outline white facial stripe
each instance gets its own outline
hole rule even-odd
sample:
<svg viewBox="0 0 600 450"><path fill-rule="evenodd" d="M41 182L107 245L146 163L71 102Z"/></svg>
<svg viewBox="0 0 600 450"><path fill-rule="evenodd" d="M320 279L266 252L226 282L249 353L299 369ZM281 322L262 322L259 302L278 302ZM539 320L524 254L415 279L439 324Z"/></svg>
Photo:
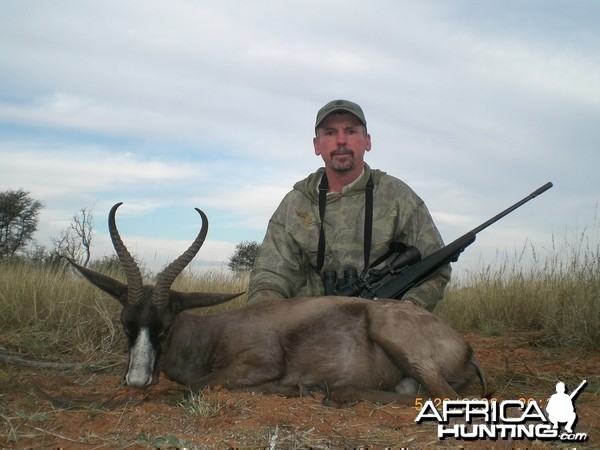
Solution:
<svg viewBox="0 0 600 450"><path fill-rule="evenodd" d="M130 350L130 356L129 367L126 379L128 385L136 387L142 387L152 384L152 375L156 353L150 342L150 334L148 328L141 328L138 335L135 343Z"/></svg>

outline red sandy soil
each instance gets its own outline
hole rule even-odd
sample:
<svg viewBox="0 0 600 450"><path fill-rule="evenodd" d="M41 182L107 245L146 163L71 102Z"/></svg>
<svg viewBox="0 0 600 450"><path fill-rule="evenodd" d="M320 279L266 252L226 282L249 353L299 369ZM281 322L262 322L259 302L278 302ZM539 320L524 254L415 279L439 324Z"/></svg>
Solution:
<svg viewBox="0 0 600 450"><path fill-rule="evenodd" d="M285 398L276 396L233 392L220 388L204 393L206 402L213 408L208 417L191 412L182 406L188 398L186 390L162 377L158 385L142 390L122 386L120 371L93 373L88 370L63 371L22 364L0 363L0 442L2 448L219 448L263 448L284 449L307 448L522 448L600 448L600 351L588 353L537 346L536 333L510 333L499 338L469 333L466 338L473 346L488 376L490 387L498 399L534 399L543 407L554 392L556 381L565 381L569 392L586 378L587 384L575 401L578 420L574 431L588 435L587 442L565 443L558 441L490 441L438 440L435 422L415 423L418 410L414 406L376 405L364 402L339 408L326 407L321 404L322 398ZM475 383L468 396L478 396L479 385Z"/></svg>

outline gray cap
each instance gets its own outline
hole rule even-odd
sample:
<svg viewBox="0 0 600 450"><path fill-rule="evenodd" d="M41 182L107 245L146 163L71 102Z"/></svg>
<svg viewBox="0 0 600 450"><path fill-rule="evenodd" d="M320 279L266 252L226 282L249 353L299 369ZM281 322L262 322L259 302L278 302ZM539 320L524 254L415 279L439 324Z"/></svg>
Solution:
<svg viewBox="0 0 600 450"><path fill-rule="evenodd" d="M327 116L331 113L335 111L345 111L350 113L357 117L360 121L366 128L366 120L363 111L359 105L350 101L341 99L332 101L323 106L318 112L316 118L315 130L318 128L325 118Z"/></svg>

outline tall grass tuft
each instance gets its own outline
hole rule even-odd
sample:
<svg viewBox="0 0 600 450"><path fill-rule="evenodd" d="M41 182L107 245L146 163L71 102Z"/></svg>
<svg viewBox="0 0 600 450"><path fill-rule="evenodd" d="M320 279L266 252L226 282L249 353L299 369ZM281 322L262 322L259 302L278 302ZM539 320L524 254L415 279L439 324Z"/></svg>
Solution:
<svg viewBox="0 0 600 450"><path fill-rule="evenodd" d="M94 287L63 267L38 266L24 261L0 262L0 328L2 332L2 344L16 351L37 357L55 358L64 353L84 359L95 353L112 354L116 348L123 347L124 342L121 335L117 302L106 300L106 296Z"/></svg>
<svg viewBox="0 0 600 450"><path fill-rule="evenodd" d="M0 262L0 346L13 353L18 353L31 358L48 360L63 359L85 361L89 359L109 365L123 363L126 353L126 343L119 317L121 308L118 302L91 284L71 268L42 266L16 260ZM199 291L224 293L245 292L247 284L247 277L216 271L196 273L186 270L176 280L172 288L184 291ZM232 301L212 307L198 310L203 313L211 313L242 306L246 301L245 294ZM122 272L119 267L111 269L104 267L102 273L125 282Z"/></svg>
<svg viewBox="0 0 600 450"><path fill-rule="evenodd" d="M526 244L521 253L511 258L505 257L499 264L487 266L448 288L446 297L435 311L459 329L477 329L490 334L500 334L506 331L533 330L539 332L539 342L551 345L576 348L592 349L600 347L600 246L589 242L587 235L583 234L576 239L566 240L557 245L555 240L545 257L541 257L534 247Z"/></svg>

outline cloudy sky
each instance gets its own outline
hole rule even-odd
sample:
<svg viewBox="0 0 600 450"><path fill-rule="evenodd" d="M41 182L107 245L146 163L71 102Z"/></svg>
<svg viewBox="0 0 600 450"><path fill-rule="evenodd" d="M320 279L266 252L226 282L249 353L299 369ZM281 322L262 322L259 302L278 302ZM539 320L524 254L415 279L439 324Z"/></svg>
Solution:
<svg viewBox="0 0 600 450"><path fill-rule="evenodd" d="M551 248L553 240L588 233L598 236L597 208L600 195L600 2L589 0L510 0L491 2L460 0L343 0L267 1L192 0L0 1L0 191L22 188L44 203L36 239L46 245L69 225L74 213L84 207L93 210L95 226L93 257L112 254L106 231L106 215L113 204L122 200L117 219L124 241L148 266L159 266L185 249L200 229L196 206L207 212L211 226L208 239L196 260L197 265L224 265L239 241L262 240L269 217L291 185L322 165L311 147L316 110L331 99L346 98L363 105L374 145L366 162L406 181L424 199L448 243L550 180L554 188L483 232L456 264L464 268L492 260L500 253L520 251L528 241L541 253Z"/></svg>

